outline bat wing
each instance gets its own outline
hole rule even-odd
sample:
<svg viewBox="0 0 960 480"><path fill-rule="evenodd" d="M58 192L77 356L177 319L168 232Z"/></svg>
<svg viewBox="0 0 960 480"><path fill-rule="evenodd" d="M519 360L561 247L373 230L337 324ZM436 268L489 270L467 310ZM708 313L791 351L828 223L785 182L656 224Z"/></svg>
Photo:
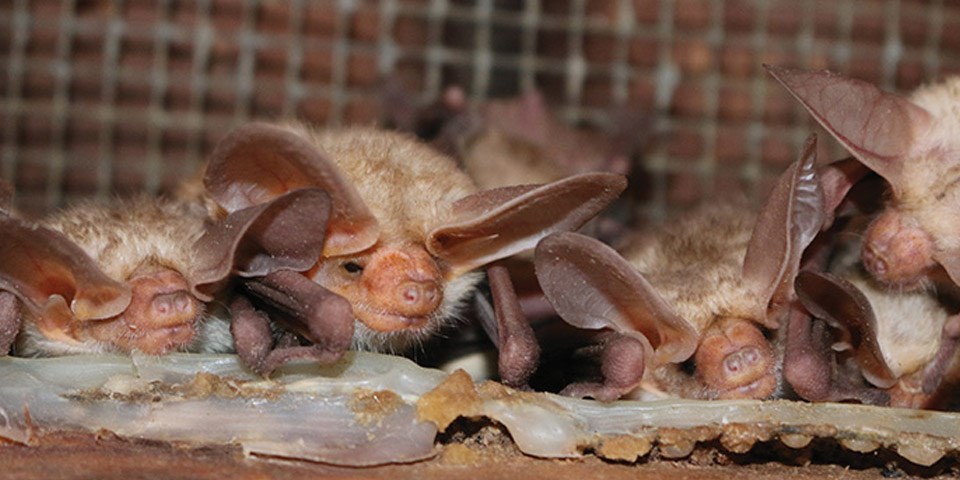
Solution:
<svg viewBox="0 0 960 480"><path fill-rule="evenodd" d="M591 219L616 198L626 188L626 179L621 175L602 173L588 173L570 177L544 185L509 187L488 190L463 198L453 205L454 219L432 230L427 236L426 247L430 253L448 262L455 273L462 273L497 260L534 248L538 241L551 233L575 230Z"/></svg>
<svg viewBox="0 0 960 480"><path fill-rule="evenodd" d="M925 131L933 122L932 116L925 110L900 96L882 91L872 84L825 71L805 71L769 66L765 66L769 73L791 93L813 116L830 133L852 154L895 187L903 182L902 164L899 160L916 148L917 133Z"/></svg>
<svg viewBox="0 0 960 480"><path fill-rule="evenodd" d="M352 185L334 164L306 138L289 129L265 123L252 123L235 129L220 141L210 158L204 177L204 185L213 199L230 212L260 204L293 190L314 187L323 188L330 196L333 206L322 255L327 256L345 255L363 250L374 244L380 235L377 221Z"/></svg>
<svg viewBox="0 0 960 480"><path fill-rule="evenodd" d="M816 136L811 135L798 159L781 176L759 216L748 246L743 266L743 276L745 284L759 295L765 310L769 305L786 303L793 294L792 280L796 275L803 252L820 230L824 220L824 197L814 163L816 159ZM767 318L768 327L776 327L776 320L761 314L758 318Z"/></svg>
<svg viewBox="0 0 960 480"><path fill-rule="evenodd" d="M0 244L0 289L11 292L23 301L27 307L37 311L44 311L54 304L62 304L69 308L69 315L79 320L93 320L109 318L121 313L130 305L131 295L130 287L107 276L89 256L78 246L59 233L44 227L28 223L0 212L0 230L3 240ZM64 325L51 325L51 328L60 328Z"/></svg>
<svg viewBox="0 0 960 480"><path fill-rule="evenodd" d="M887 388L891 386L897 381L890 367L884 359L877 338L877 320L866 296L850 282L830 274L817 272L803 271L797 277L795 283L798 297L803 306L815 317L822 319L834 327L840 329L842 337L841 342L852 349L865 378L878 387Z"/></svg>
<svg viewBox="0 0 960 480"><path fill-rule="evenodd" d="M289 192L264 203L248 207L235 211L219 222L209 227L193 247L199 258L197 267L191 275L194 293L207 301L220 283L233 273L243 277L261 277L279 270L303 271L312 267L320 257L324 239L324 234L331 209L330 198L325 191L315 188L306 188Z"/></svg>
<svg viewBox="0 0 960 480"><path fill-rule="evenodd" d="M545 294L560 316L570 324L580 328L593 329L610 328L624 334L639 333L647 340L654 353L653 361L657 364L682 362L691 356L697 348L698 334L691 324L677 315L640 273L610 247L594 239L575 233L566 232L551 235L540 242L535 252L536 274Z"/></svg>

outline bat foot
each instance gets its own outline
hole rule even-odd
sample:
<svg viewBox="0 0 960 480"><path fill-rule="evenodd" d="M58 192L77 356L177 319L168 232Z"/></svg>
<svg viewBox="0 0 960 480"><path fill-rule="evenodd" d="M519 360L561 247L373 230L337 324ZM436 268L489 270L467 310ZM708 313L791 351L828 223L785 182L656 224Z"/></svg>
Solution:
<svg viewBox="0 0 960 480"><path fill-rule="evenodd" d="M645 352L646 348L641 341L633 337L613 332L602 336L600 345L592 347L587 347L587 351L599 349L603 382L580 382L571 384L561 391L561 395L579 398L591 397L597 400L607 402L616 400L637 388L643 378L645 363Z"/></svg>
<svg viewBox="0 0 960 480"><path fill-rule="evenodd" d="M257 373L265 377L269 377L276 369L294 360L312 360L319 364L324 365L332 364L340 359L347 350L330 350L318 345L302 346L278 348L272 350L258 364L258 368L251 368Z"/></svg>

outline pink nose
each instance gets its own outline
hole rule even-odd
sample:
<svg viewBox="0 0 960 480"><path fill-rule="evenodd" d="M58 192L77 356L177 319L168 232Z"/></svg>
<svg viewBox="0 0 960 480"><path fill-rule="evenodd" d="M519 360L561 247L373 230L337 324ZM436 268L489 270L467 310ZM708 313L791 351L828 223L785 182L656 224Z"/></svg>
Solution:
<svg viewBox="0 0 960 480"><path fill-rule="evenodd" d="M761 352L755 347L745 347L725 357L723 361L724 368L727 374L732 378L749 375L755 368L761 359Z"/></svg>
<svg viewBox="0 0 960 480"><path fill-rule="evenodd" d="M429 281L423 282L409 281L402 284L397 290L398 297L397 307L401 314L409 316L419 316L428 314L432 312L437 308L440 298L440 288L437 282Z"/></svg>
<svg viewBox="0 0 960 480"><path fill-rule="evenodd" d="M178 291L170 293L163 293L155 295L150 303L154 314L158 317L180 317L191 315L194 309L194 301L192 296L186 291Z"/></svg>

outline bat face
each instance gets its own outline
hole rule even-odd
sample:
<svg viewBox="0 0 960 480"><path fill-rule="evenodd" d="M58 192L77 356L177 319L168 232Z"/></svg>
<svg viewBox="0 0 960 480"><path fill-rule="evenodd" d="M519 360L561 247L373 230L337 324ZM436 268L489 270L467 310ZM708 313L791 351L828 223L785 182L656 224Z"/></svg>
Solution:
<svg viewBox="0 0 960 480"><path fill-rule="evenodd" d="M105 352L158 354L195 349L206 304L231 274L262 275L279 268L308 269L320 248L316 240L300 241L300 231L287 229L279 240L273 225L305 218L322 223L328 199L323 192L306 190L287 195L257 209L240 211L218 224L207 224L205 217L182 204L146 198L104 205L85 204L57 213L37 225L0 213L0 228L5 240L0 250L0 290L13 294L20 308L1 311L0 315L25 316L24 327L17 344L17 353L31 356ZM10 319L0 319L0 324L7 324Z"/></svg>
<svg viewBox="0 0 960 480"><path fill-rule="evenodd" d="M955 235L960 229L960 189L955 187L960 179L960 136L960 116L955 106L960 98L960 76L918 89L908 98L882 91L869 83L826 72L808 72L767 66L769 72L797 98L825 128L861 162L889 182L892 195L886 209L866 231L862 252L863 264L875 278L898 288L915 289L931 276L937 265L942 266L956 284L960 278L960 236Z"/></svg>
<svg viewBox="0 0 960 480"><path fill-rule="evenodd" d="M253 205L297 188L318 187L328 192L332 200L331 216L325 233L323 251L307 275L321 286L349 300L356 322L354 347L379 350L403 350L454 317L481 276L474 269L530 248L549 232L577 228L615 198L625 186L624 178L615 175L589 174L549 184L512 187L478 192L471 180L449 158L403 134L364 128L316 131L297 125L250 124L227 135L212 155L203 180L210 197L226 211Z"/></svg>
<svg viewBox="0 0 960 480"><path fill-rule="evenodd" d="M578 328L607 328L630 338L637 338L646 350L645 360L637 364L646 371L639 385L641 390L661 391L671 395L692 398L767 398L779 388L775 350L763 333L765 328L778 328L782 314L794 300L789 284L798 269L801 254L823 223L823 197L814 164L816 143L811 138L800 157L782 177L755 223L735 208L713 208L684 218L646 239L643 246L629 250L625 258L602 243L576 234L556 234L542 240L536 252L537 275L547 297L564 320ZM694 375L687 374L680 364L693 358ZM620 366L608 366L605 358L604 371L616 371Z"/></svg>

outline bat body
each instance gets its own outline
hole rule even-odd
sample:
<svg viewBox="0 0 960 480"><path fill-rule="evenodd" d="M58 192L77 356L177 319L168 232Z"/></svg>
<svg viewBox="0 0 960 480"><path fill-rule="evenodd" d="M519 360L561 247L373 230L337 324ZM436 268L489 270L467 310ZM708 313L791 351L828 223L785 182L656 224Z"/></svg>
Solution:
<svg viewBox="0 0 960 480"><path fill-rule="evenodd" d="M324 250L306 276L325 289L349 301L355 320L353 348L398 352L407 350L459 315L483 274L476 269L534 246L538 240L549 232L576 229L616 197L626 184L622 177L606 174L585 175L543 186L529 185L480 191L452 159L405 134L367 128L316 130L297 124L285 125L253 124L237 129L220 142L208 165L203 180L211 202L223 213L251 205L301 187L317 187L326 190L332 199L332 212L324 238ZM531 352L522 351L518 355L530 357ZM305 334L310 341L322 341Z"/></svg>
<svg viewBox="0 0 960 480"><path fill-rule="evenodd" d="M799 267L800 257L823 221L823 197L813 164L815 141L809 141L800 160L785 173L759 216L744 213L744 209L731 206L714 206L686 215L655 232L648 232L631 240L620 254L596 241L572 234L557 234L542 241L536 252L537 275L547 297L567 323L583 328L609 328L618 334L612 347L616 355L604 353L604 384L573 384L566 393L609 400L630 392L642 398L672 396L691 398L766 398L778 392L778 353L765 334L779 327L794 302L790 284Z"/></svg>

